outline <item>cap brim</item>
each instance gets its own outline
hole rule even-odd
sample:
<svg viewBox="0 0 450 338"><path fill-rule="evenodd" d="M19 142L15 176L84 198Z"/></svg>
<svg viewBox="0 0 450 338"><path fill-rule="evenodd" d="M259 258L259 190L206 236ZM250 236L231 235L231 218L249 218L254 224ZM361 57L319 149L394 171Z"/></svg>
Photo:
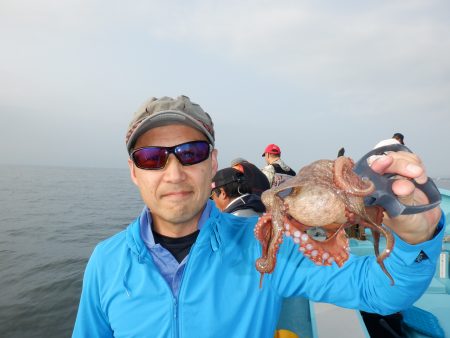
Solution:
<svg viewBox="0 0 450 338"><path fill-rule="evenodd" d="M244 176L241 172L236 169L229 167L231 168L226 168L218 171L214 177L213 178L212 183L211 185L212 189L226 185L235 182L241 182L245 180Z"/></svg>
<svg viewBox="0 0 450 338"><path fill-rule="evenodd" d="M169 125L176 124L183 124L194 128L198 130L206 136L211 144L214 145L214 139L210 133L200 124L195 120L188 115L182 112L178 111L162 111L157 113L146 118L133 133L130 137L128 141L127 146L128 153L130 153L136 142L139 137L149 130L153 128Z"/></svg>

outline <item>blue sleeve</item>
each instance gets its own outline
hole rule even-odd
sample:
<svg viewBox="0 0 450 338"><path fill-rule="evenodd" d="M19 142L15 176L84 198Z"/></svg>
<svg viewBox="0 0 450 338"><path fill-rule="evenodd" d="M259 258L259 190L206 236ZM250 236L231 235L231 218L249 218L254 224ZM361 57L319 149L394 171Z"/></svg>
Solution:
<svg viewBox="0 0 450 338"><path fill-rule="evenodd" d="M98 279L97 258L96 250L95 249L88 263L84 274L82 291L77 316L72 336L73 337L113 337L113 333L110 327L107 317L102 308L100 300L100 284Z"/></svg>
<svg viewBox="0 0 450 338"><path fill-rule="evenodd" d="M347 262L340 268L335 264L331 266L318 266L300 253L297 247L289 237L281 244L276 267L271 279L272 286L282 297L302 296L317 302L331 303L343 307L362 310L382 314L389 314L410 307L426 290L434 275L444 233L445 217L443 212L438 226L440 230L436 236L429 241L415 245L410 245L395 235L395 245L389 257L384 260L386 268L392 276L396 284L392 286L389 279L381 269L374 256L359 256L351 255ZM416 259L420 256L425 257L421 252L425 253L427 259Z"/></svg>

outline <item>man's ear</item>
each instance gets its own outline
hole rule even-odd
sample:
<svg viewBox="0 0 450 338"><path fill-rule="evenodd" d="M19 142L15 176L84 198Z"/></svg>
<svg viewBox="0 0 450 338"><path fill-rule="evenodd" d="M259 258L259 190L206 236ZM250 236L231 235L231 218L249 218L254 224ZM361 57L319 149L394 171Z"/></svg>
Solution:
<svg viewBox="0 0 450 338"><path fill-rule="evenodd" d="M217 158L218 154L218 150L217 149L213 149L212 153L211 151L212 165L212 176L210 177L214 177L218 169L218 162Z"/></svg>
<svg viewBox="0 0 450 338"><path fill-rule="evenodd" d="M220 188L220 193L219 198L224 199L228 198L227 197L227 196L224 189L222 188Z"/></svg>
<svg viewBox="0 0 450 338"><path fill-rule="evenodd" d="M132 181L135 185L139 185L137 183L136 172L135 174L136 167L135 167L133 162L129 157L128 162L128 164L130 172L130 176Z"/></svg>

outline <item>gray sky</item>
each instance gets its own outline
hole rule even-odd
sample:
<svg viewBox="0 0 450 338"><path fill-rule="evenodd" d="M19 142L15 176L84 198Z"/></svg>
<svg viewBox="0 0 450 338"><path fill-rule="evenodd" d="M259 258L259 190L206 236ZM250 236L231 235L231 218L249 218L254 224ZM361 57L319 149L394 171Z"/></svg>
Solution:
<svg viewBox="0 0 450 338"><path fill-rule="evenodd" d="M284 160L295 169L321 158L334 158L342 145L347 155L357 159L382 139L391 137L394 132L404 132L406 144L423 157L430 176L450 176L450 2L445 0L327 1L202 1L155 1L145 0L123 1L89 0L0 0L0 163L103 167L126 167L125 131L133 112L149 97L187 95L210 113L215 123L220 167L228 166L233 157L244 157L261 167L264 163L260 155L267 144L276 143L281 147Z"/></svg>

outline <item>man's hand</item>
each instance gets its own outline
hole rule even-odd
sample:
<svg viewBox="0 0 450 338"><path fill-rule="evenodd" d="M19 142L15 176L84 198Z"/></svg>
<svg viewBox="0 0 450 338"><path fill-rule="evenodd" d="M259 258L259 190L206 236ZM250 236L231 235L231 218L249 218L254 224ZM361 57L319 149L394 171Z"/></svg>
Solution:
<svg viewBox="0 0 450 338"><path fill-rule="evenodd" d="M393 192L398 196L400 201L406 205L420 205L429 203L427 196L413 184L410 180L414 180L418 183L422 184L427 181L427 177L425 168L420 158L416 154L400 151L398 152L390 152L385 156L380 156L371 164L371 168L376 172L380 174L390 173L398 176L392 186ZM410 215L402 215L391 219L385 212L383 223L390 228L401 238L406 242L412 244L417 244L431 239L441 216L441 209L437 207L433 209L422 213Z"/></svg>

